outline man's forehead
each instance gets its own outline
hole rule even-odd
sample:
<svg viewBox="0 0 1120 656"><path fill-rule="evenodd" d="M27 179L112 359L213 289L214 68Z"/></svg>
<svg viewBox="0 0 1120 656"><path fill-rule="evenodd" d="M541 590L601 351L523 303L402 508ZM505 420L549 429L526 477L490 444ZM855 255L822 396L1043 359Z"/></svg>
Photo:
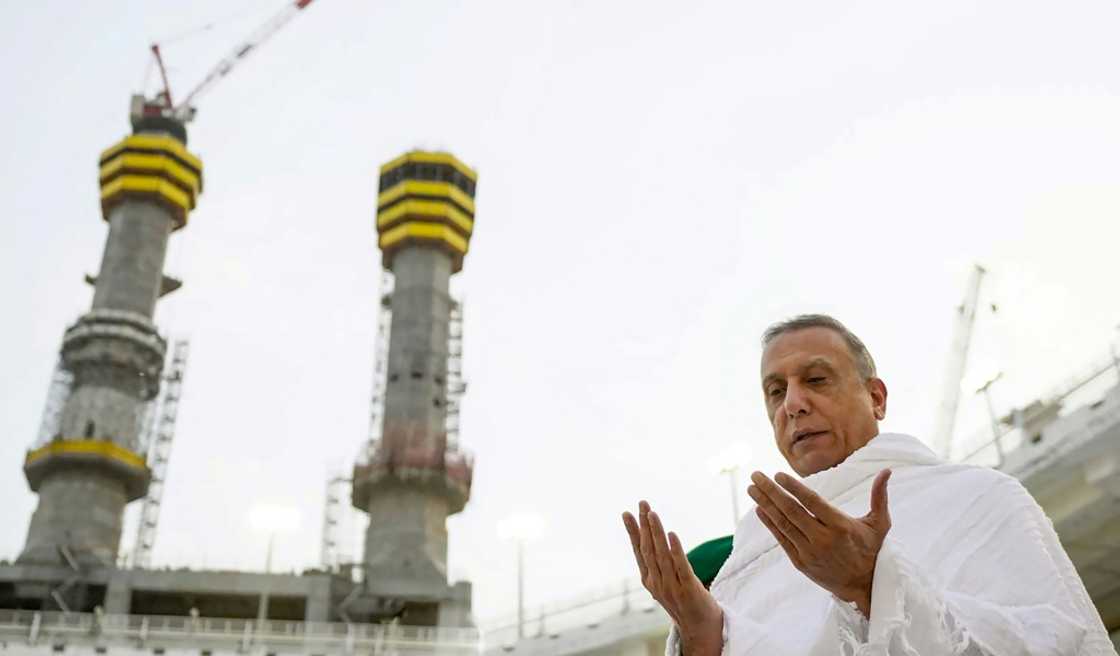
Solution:
<svg viewBox="0 0 1120 656"><path fill-rule="evenodd" d="M816 367L822 367L832 370L836 370L836 364L831 358L821 355L799 358L791 357L772 364L769 370L764 369L762 373L764 380L776 378L783 378L790 372L796 373Z"/></svg>
<svg viewBox="0 0 1120 656"><path fill-rule="evenodd" d="M816 365L828 366L835 369L843 360L848 351L842 337L827 328L813 327L782 334L776 337L764 348L760 365L762 380L784 375L790 371L796 371Z"/></svg>

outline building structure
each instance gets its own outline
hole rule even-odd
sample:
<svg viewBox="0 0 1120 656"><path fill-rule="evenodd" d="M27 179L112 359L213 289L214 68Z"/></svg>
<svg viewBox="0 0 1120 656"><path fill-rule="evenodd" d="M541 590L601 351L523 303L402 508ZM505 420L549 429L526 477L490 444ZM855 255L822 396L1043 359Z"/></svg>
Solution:
<svg viewBox="0 0 1120 656"><path fill-rule="evenodd" d="M158 299L181 285L162 273L169 236L184 227L202 189L202 162L186 149L186 133L181 124L163 117L142 115L133 120L134 132L100 155L101 215L110 226L98 275L88 279L95 288L91 309L64 332L59 368L71 379L65 397L58 405L57 432L45 436L27 453L24 470L31 488L39 494L39 501L30 523L25 547L17 560L22 564L111 565L117 561L125 504L145 496L150 480L142 434L148 405L158 392L167 344L152 321Z"/></svg>
<svg viewBox="0 0 1120 656"><path fill-rule="evenodd" d="M177 649L301 648L323 653L348 653L371 645L393 646L405 653L477 653L478 635L470 616L470 583L448 583L446 517L462 509L469 496L473 462L446 438L447 402L459 393L447 387L448 371L457 382L460 334L448 325L456 310L448 292L450 274L460 270L473 226L475 173L452 156L440 153L409 153L382 168L378 223L384 265L395 272L398 283L390 302L396 311L386 390L384 437L368 445L356 466L353 499L372 518L363 564L285 574L226 571L150 569L146 561L126 563L121 558L122 525L126 504L144 497L160 477L151 464L167 454L148 434L160 422L150 415L161 385L168 348L153 319L157 300L182 284L162 272L168 241L174 231L184 228L202 190L202 161L187 150L187 132L181 121L138 97L133 104L132 133L100 155L101 212L109 228L99 273L86 279L95 287L91 309L65 331L40 434L26 456L24 470L31 488L40 494L23 549L14 562L0 561L0 650L19 634L22 647L58 649L58 641L103 652L109 645ZM150 550L151 534L142 541Z"/></svg>
<svg viewBox="0 0 1120 656"><path fill-rule="evenodd" d="M461 270L474 226L474 197L478 174L449 153L411 151L381 166L376 223L384 268L393 272L393 288L387 306L391 315L383 390L384 408L373 416L380 423L353 469L352 504L370 516L363 556L365 591L348 604L348 611L371 620L390 611L412 625L466 626L470 624L470 585L463 581L450 586L447 576L447 517L461 511L469 498L474 463L455 441L448 441L448 409L456 405L458 379L455 342L460 338L451 327L456 304L450 293L450 277Z"/></svg>

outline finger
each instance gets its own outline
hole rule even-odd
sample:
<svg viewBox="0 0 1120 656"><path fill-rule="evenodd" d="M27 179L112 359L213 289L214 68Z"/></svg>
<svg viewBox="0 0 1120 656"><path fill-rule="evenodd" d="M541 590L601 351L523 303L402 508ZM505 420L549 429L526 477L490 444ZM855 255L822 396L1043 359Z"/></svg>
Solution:
<svg viewBox="0 0 1120 656"><path fill-rule="evenodd" d="M651 534L653 538L655 555L657 559L658 567L662 574L663 584L668 592L675 593L681 586L672 559L670 549L663 526L659 517L655 512L650 512Z"/></svg>
<svg viewBox="0 0 1120 656"><path fill-rule="evenodd" d="M803 535L799 538L794 535L787 536L796 542L800 540L808 542L812 537L816 536L824 526L791 496L767 477L759 472L755 472L751 478L756 488L767 503L759 503L780 514ZM772 512L772 518L777 519Z"/></svg>
<svg viewBox="0 0 1120 656"><path fill-rule="evenodd" d="M891 528L891 521L889 510L888 488L887 484L892 473L890 469L886 469L879 472L872 486L870 504L870 511L867 518L875 527L885 533Z"/></svg>
<svg viewBox="0 0 1120 656"><path fill-rule="evenodd" d="M650 505L643 500L639 505L640 545L639 551L647 568L647 572L650 582L646 585L652 585L659 590L661 583L661 573L656 561L649 519Z"/></svg>
<svg viewBox="0 0 1120 656"><path fill-rule="evenodd" d="M636 519L628 512L623 512L623 521L629 536L634 556L638 566L642 580L646 578L648 570L640 552L640 529Z"/></svg>
<svg viewBox="0 0 1120 656"><path fill-rule="evenodd" d="M766 511L760 506L756 509L756 513L760 520L775 538L793 564L797 569L801 569L801 565L800 556L795 545L789 541L770 518Z"/></svg>
<svg viewBox="0 0 1120 656"><path fill-rule="evenodd" d="M696 575L690 563L678 537L675 533L671 532L668 535L673 564L678 578L681 582L683 588L694 588L698 586L702 588L703 585Z"/></svg>
<svg viewBox="0 0 1120 656"><path fill-rule="evenodd" d="M757 509L763 512L777 531L794 546L795 550L799 551L810 549L811 544L805 534L786 517L779 508L772 503L767 496L760 491L755 485L748 487L748 492L758 503Z"/></svg>
<svg viewBox="0 0 1120 656"><path fill-rule="evenodd" d="M817 493L800 481L785 473L779 473L774 476L774 481L790 493L811 513L821 522L827 526L839 525L851 519L847 515L827 502Z"/></svg>

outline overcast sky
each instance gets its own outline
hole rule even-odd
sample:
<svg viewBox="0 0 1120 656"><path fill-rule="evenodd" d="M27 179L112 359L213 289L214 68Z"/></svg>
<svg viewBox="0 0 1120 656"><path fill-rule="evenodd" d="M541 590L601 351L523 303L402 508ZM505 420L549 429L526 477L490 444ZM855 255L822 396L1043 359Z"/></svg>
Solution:
<svg viewBox="0 0 1120 656"><path fill-rule="evenodd" d="M527 603L567 598L634 574L619 513L647 497L688 546L732 531L727 483L708 468L711 457L736 444L749 446L752 466L772 473L783 464L772 443L758 385L759 335L768 323L802 312L833 312L869 344L890 391L886 429L930 436L955 316L973 260L992 270L984 293L1000 310L980 313L970 370L1002 369L993 397L999 411L1024 403L1107 351L1120 318L1114 254L1120 233L1119 6L1111 1L784 2L319 0L200 102L189 145L205 162L205 191L187 227L173 236L166 270L186 283L156 310L161 330L193 340L154 564L263 569L268 537L249 520L263 508L289 508L300 520L277 541L274 562L289 570L317 564L326 476L349 467L367 431L380 260L373 227L378 165L413 147L448 149L479 171L476 232L457 288L466 298L464 445L477 455L473 500L449 522L451 576L474 581L476 615L484 621L515 607L515 547L497 537L496 524L512 512L529 509L546 517L547 533L527 551ZM19 468L36 431L62 332L91 302L82 274L96 273L106 232L98 207L97 154L126 134L128 99L144 81L149 45L218 19L214 29L164 45L173 90L181 96L242 37L284 4L278 1L38 2L9 7L1 26L0 296L3 300L0 441L0 558L18 554L35 501ZM966 435L986 422L978 398L965 395L959 425Z"/></svg>

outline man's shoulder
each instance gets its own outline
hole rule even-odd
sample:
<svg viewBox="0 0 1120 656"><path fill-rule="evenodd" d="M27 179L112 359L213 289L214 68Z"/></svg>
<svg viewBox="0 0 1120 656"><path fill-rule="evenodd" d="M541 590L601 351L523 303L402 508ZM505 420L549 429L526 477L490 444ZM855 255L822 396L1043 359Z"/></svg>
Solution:
<svg viewBox="0 0 1120 656"><path fill-rule="evenodd" d="M946 502L952 499L965 504L980 498L989 502L998 500L1002 502L1033 500L1019 480L1009 475L989 467L952 463L902 467L895 471L897 478L892 477L891 485L898 483L897 487L904 488L906 495L939 497Z"/></svg>

